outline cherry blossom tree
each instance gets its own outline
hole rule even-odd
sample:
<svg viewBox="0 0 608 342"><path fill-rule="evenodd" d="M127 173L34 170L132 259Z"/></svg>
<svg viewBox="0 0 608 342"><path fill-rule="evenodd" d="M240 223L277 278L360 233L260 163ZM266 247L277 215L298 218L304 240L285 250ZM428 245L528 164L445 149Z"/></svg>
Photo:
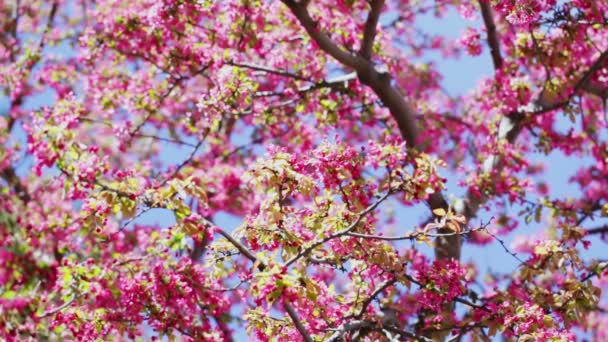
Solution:
<svg viewBox="0 0 608 342"><path fill-rule="evenodd" d="M0 84L4 99L0 121L0 337L7 341L209 340L338 341L406 340L433 341L488 341L497 336L520 341L571 341L584 336L596 341L608 341L608 304L601 290L608 288L608 257L602 258L608 211L608 1L331 0L130 0L0 0ZM493 72L457 96L443 88L444 75L430 56L457 61L467 58L493 65ZM416 21L423 17L443 18L452 12L468 25L456 40L419 29ZM576 169L565 180L574 191L555 195L562 184L547 181L559 166L542 159L557 154ZM460 257L468 249L497 247L496 264L508 259L515 267L482 268L481 259ZM225 225L227 215L241 223L234 229Z"/></svg>

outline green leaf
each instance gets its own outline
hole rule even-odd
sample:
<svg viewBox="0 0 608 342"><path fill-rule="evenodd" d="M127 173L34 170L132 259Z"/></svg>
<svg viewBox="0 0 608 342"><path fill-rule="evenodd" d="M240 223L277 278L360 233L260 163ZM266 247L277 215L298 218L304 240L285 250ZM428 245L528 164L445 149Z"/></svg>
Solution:
<svg viewBox="0 0 608 342"><path fill-rule="evenodd" d="M17 292L10 290L3 292L1 298L6 299L12 299L16 297L17 296Z"/></svg>

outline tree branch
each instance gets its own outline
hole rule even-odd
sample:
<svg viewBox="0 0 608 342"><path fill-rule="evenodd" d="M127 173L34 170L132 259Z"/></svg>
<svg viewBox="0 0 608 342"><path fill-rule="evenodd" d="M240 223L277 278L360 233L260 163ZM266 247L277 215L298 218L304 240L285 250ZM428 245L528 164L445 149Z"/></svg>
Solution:
<svg viewBox="0 0 608 342"><path fill-rule="evenodd" d="M469 234L476 231L485 230L491 221L489 220L487 224L483 224L478 227L461 231L456 231L444 228L445 225L443 224L435 228L439 231L436 233L427 232L429 231L431 225L438 225L434 223L427 224L422 230L418 231L411 232L407 234L399 236L390 236L367 234L358 233L350 232L346 234L349 236L366 239L375 240L391 241L414 240L420 237L424 237L424 236L437 238L442 237L446 237Z"/></svg>
<svg viewBox="0 0 608 342"><path fill-rule="evenodd" d="M352 231L362 221L364 217L377 208L383 201L387 199L389 195L393 193L393 191L387 191L382 197L362 211L358 214L356 219L350 225L343 229L324 238L317 240L312 243L306 248L293 257L285 263L285 267L288 267L304 256L311 252L315 248L333 239L346 235Z"/></svg>
<svg viewBox="0 0 608 342"><path fill-rule="evenodd" d="M537 108L527 108L521 109L503 116L500 122L497 137L497 141L505 140L510 144L514 143L523 128L527 116L526 113L539 114L557 109L569 103L573 95L587 85L594 73L601 68L608 57L608 51L605 51L590 67L576 84L570 96L564 101L552 103L548 103L542 93L532 106ZM482 13L488 34L488 43L492 51L492 57L496 71L502 64L503 59L500 54L499 43L495 25L492 16L490 4L486 1L481 1L480 4ZM465 201L464 212L467 219L475 217L480 206L487 200L486 196L477 197L470 192L467 192ZM482 169L483 173L490 173L493 169L497 167L500 161L498 156L492 154L484 163Z"/></svg>
<svg viewBox="0 0 608 342"><path fill-rule="evenodd" d="M502 67L503 61L501 54L499 41L491 7L490 2L488 1L480 1L480 6L485 27L486 27L488 45L489 45L495 71Z"/></svg>
<svg viewBox="0 0 608 342"><path fill-rule="evenodd" d="M31 201L31 197L28 192L25 186L21 182L14 169L9 166L0 172L0 177L2 177L14 191L19 199L24 203Z"/></svg>
<svg viewBox="0 0 608 342"><path fill-rule="evenodd" d="M216 231L225 238L234 246L238 249L240 253L251 261L255 263L257 259L247 248L235 239L229 234L223 230L218 227L216 227Z"/></svg>
<svg viewBox="0 0 608 342"><path fill-rule="evenodd" d="M335 45L329 36L318 29L318 25L310 16L304 4L291 0L282 0L285 5L290 9L307 32L315 41L320 47L320 48L328 53L339 62L353 68L357 61L356 56L348 52L347 52Z"/></svg>
<svg viewBox="0 0 608 342"><path fill-rule="evenodd" d="M261 272L266 268L265 264L260 262L248 249L226 232L218 227L216 227L216 231L224 237L239 250L240 253L246 257L255 264L258 264L258 268ZM309 334L299 318L296 311L294 309L289 303L284 303L284 308L290 317L293 322L295 327L301 334L303 339L307 342L315 342ZM208 224L212 222L207 221Z"/></svg>
<svg viewBox="0 0 608 342"><path fill-rule="evenodd" d="M382 284L367 298L363 304L361 309L357 317L360 317L366 312L367 308L372 302L375 298L385 290L397 282L397 278L393 277Z"/></svg>
<svg viewBox="0 0 608 342"><path fill-rule="evenodd" d="M230 60L225 63L232 66L233 66L267 73L286 77L291 78L298 80L305 81L310 81L310 80L300 75L283 70L275 69L264 66L248 63L241 63Z"/></svg>
<svg viewBox="0 0 608 342"><path fill-rule="evenodd" d="M356 331L361 329L368 328L372 330L381 332L385 330L399 335L405 338L404 341L412 341L433 342L433 340L416 334L401 330L393 326L381 326L379 323L368 320L353 320L355 321L346 322L341 325L336 329L333 329L334 333L325 341L330 342L344 341L343 336L347 333L352 331Z"/></svg>
<svg viewBox="0 0 608 342"><path fill-rule="evenodd" d="M604 100L608 98L608 87L604 88L601 87L596 85L591 84L587 84L582 87L582 90L589 93L597 96Z"/></svg>
<svg viewBox="0 0 608 342"><path fill-rule="evenodd" d="M40 319L48 317L53 315L63 310L69 306L76 300L82 296L82 294L72 294L72 297L61 305L53 309L46 311L40 315L35 317L39 319Z"/></svg>
<svg viewBox="0 0 608 342"><path fill-rule="evenodd" d="M593 90L601 91L601 90L591 86L590 83L592 75L603 67L605 62L608 61L608 50L605 50L583 75L575 85L569 96L565 100L552 103L547 103L547 101L541 97L537 102L540 107L531 112L535 115L543 114L550 111L555 110L568 104L572 98L578 91L585 90L599 96L603 94L596 94ZM603 90L607 92L608 90Z"/></svg>
<svg viewBox="0 0 608 342"><path fill-rule="evenodd" d="M371 0L371 9L368 16L364 29L364 33L363 38L361 45L360 51L360 55L367 60L371 59L374 40L377 32L377 26L381 11L384 5L384 0Z"/></svg>
<svg viewBox="0 0 608 342"><path fill-rule="evenodd" d="M310 335L309 335L292 306L288 303L284 303L284 307L288 314L292 320L295 326L302 336L305 341L308 342L314 342L314 341Z"/></svg>
<svg viewBox="0 0 608 342"><path fill-rule="evenodd" d="M419 133L416 124L416 115L411 105L405 101L403 95L400 90L391 84L391 79L388 73L378 71L372 63L362 56L350 54L339 47L325 34L318 30L317 26L304 6L292 0L282 0L290 9L313 40L318 44L321 49L343 64L356 70L359 80L364 84L370 87L390 111L399 128L402 137L406 142L409 149L414 150L418 147L417 140ZM449 237L443 237L437 240L436 256L440 258L460 258L461 237L457 235ZM427 203L432 210L439 208L447 208L448 204L441 193L432 193L427 200Z"/></svg>
<svg viewBox="0 0 608 342"><path fill-rule="evenodd" d="M602 226L590 229L587 229L587 235L591 235L602 234L602 235L608 233L608 225L604 225Z"/></svg>

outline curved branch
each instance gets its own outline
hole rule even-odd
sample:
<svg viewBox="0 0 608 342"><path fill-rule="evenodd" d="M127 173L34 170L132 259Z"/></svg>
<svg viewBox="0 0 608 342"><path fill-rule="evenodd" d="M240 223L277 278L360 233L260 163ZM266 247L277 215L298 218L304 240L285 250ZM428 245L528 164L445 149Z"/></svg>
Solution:
<svg viewBox="0 0 608 342"><path fill-rule="evenodd" d="M283 2L292 12L308 33L323 50L330 54L330 55L341 63L351 67L355 65L357 60L356 56L349 53L340 48L336 45L334 43L329 36L318 29L318 25L310 16L304 4L291 0L283 0Z"/></svg>
<svg viewBox="0 0 608 342"><path fill-rule="evenodd" d="M365 25L363 39L361 44L360 55L364 58L369 60L371 58L372 54L374 40L377 32L377 26L380 15L382 9L384 4L384 0L371 0L371 8Z"/></svg>
<svg viewBox="0 0 608 342"><path fill-rule="evenodd" d="M415 150L418 146L417 141L419 133L416 124L416 114L411 105L405 101L402 92L395 86L391 85L391 79L388 73L376 70L376 66L363 56L350 54L339 47L325 34L318 30L317 26L304 6L292 0L283 0L286 6L290 9L313 40L318 44L321 49L343 64L356 70L359 80L371 88L382 102L390 111L399 128L402 138L406 141L408 148ZM438 239L437 249L442 250L436 254L441 258L460 258L460 235L449 238ZM429 196L427 203L432 210L439 208L447 209L447 202L441 193L434 193Z"/></svg>
<svg viewBox="0 0 608 342"><path fill-rule="evenodd" d="M367 298L363 304L361 309L357 317L360 317L366 312L367 308L377 296L394 284L397 282L397 278L393 277L382 284Z"/></svg>

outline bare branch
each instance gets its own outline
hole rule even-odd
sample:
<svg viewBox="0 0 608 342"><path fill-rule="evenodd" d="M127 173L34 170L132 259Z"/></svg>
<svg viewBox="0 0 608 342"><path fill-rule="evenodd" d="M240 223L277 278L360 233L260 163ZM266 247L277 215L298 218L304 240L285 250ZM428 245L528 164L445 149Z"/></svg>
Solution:
<svg viewBox="0 0 608 342"><path fill-rule="evenodd" d="M368 306L372 303L373 300L385 290L391 286L395 283L396 283L397 279L393 277L382 284L367 298L363 304L361 309L357 317L361 317L366 311Z"/></svg>
<svg viewBox="0 0 608 342"><path fill-rule="evenodd" d="M590 229L587 229L587 235L591 235L602 234L602 235L608 233L608 225L604 225L602 226Z"/></svg>
<svg viewBox="0 0 608 342"><path fill-rule="evenodd" d="M599 86L591 84L586 84L581 87L582 90L589 93L597 96L601 98L602 99L607 99L608 97L608 87L603 88Z"/></svg>
<svg viewBox="0 0 608 342"><path fill-rule="evenodd" d="M357 61L356 56L342 49L335 44L328 35L319 30L317 24L310 16L304 4L291 0L282 0L285 5L289 8L299 21L307 32L321 48L341 63L351 67L354 67Z"/></svg>
<svg viewBox="0 0 608 342"><path fill-rule="evenodd" d="M56 16L59 4L58 1L54 1L52 4L47 22L47 24L45 29L40 40L38 49L41 54L46 43L46 39L47 35L51 32L53 28L53 24L55 16Z"/></svg>
<svg viewBox="0 0 608 342"><path fill-rule="evenodd" d="M494 69L498 70L502 67L503 61L501 54L499 41L491 7L490 2L488 1L480 1L480 6L485 27L486 27L488 45L489 45L492 58L494 66Z"/></svg>
<svg viewBox="0 0 608 342"><path fill-rule="evenodd" d="M353 321L345 322L336 329L333 329L334 333L325 341L330 342L335 342L344 340L343 337L347 332L355 331L366 328L376 331L388 331L399 335L407 341L413 341L432 342L433 340L416 334L401 330L393 326L383 326L379 323L368 320L355 320Z"/></svg>
<svg viewBox="0 0 608 342"><path fill-rule="evenodd" d="M295 326L302 336L305 341L308 342L314 342L314 341L310 335L309 335L292 306L288 303L284 303L284 307L288 314L292 320Z"/></svg>
<svg viewBox="0 0 608 342"><path fill-rule="evenodd" d="M422 230L409 233L404 235L398 236L389 236L357 233L351 232L347 234L349 236L366 239L377 240L391 241L414 240L420 237L433 237L437 238L442 237L446 237L471 234L470 233L482 230L486 230L488 224L485 224L473 229L471 229L460 231L454 231L440 226L437 233L428 232L426 228L423 228ZM432 224L427 224L427 226L431 225Z"/></svg>
<svg viewBox="0 0 608 342"><path fill-rule="evenodd" d="M251 261L255 263L257 259L253 254L252 252L248 250L248 248L243 245L234 238L229 234L223 230L218 227L216 227L216 231L225 238L234 246L238 249L240 253L246 257Z"/></svg>
<svg viewBox="0 0 608 342"><path fill-rule="evenodd" d="M360 55L364 58L369 60L372 55L372 50L374 41L377 31L377 26L381 11L384 5L384 0L371 0L371 8L365 25L363 39L361 45L360 51Z"/></svg>
<svg viewBox="0 0 608 342"><path fill-rule="evenodd" d="M36 317L39 318L45 318L53 315L63 310L69 306L77 299L82 295L74 294L73 293L72 297L61 305L53 309L47 311Z"/></svg>
<svg viewBox="0 0 608 342"><path fill-rule="evenodd" d="M179 172L187 165L193 161L194 156L205 141L209 132L210 131L207 131L192 150L191 151L188 157L184 160L178 165L176 167L169 177L165 178L158 186L157 188L159 188L163 186L176 177Z"/></svg>
<svg viewBox="0 0 608 342"><path fill-rule="evenodd" d="M308 79L300 75L283 70L280 70L254 64L248 63L243 63L235 62L231 60L226 62L226 64L231 65L237 67L249 69L277 75L304 81L309 81Z"/></svg>

